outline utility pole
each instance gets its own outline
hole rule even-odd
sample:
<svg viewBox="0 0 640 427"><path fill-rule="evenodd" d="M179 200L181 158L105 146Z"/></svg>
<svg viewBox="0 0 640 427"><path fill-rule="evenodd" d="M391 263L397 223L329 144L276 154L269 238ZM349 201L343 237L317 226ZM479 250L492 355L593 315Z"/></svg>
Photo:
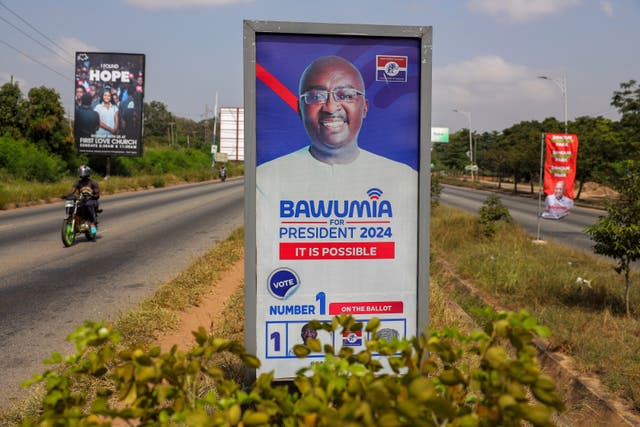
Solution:
<svg viewBox="0 0 640 427"><path fill-rule="evenodd" d="M203 115L204 119L203 124L204 122L204 140L206 143L207 139L207 132L208 128L207 123L209 116L210 111L208 105L209 104L205 104L205 111Z"/></svg>

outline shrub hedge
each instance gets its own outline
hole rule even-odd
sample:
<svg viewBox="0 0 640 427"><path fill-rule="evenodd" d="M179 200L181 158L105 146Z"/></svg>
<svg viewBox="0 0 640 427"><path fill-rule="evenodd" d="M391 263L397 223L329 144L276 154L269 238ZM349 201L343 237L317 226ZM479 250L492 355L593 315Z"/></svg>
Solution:
<svg viewBox="0 0 640 427"><path fill-rule="evenodd" d="M58 366L34 377L34 382L43 383L46 389L39 414L23 422L23 426L106 426L116 421L143 426L172 425L203 426L378 426L382 427L421 426L521 426L524 420L537 426L553 426L552 415L563 408L552 379L541 373L532 340L535 335L547 335L548 331L526 313L490 312L492 322L486 330L466 335L452 329L431 332L412 339L394 339L390 342L376 336L380 321L374 318L365 325L348 316L335 317L330 323L311 322L310 327L334 332L366 330L371 336L364 350L356 353L350 346L338 349L314 339L293 348L297 356L302 358L312 352L325 352L325 361L300 370L291 384L281 385L273 382L273 373L262 373L253 384L247 386L227 378L218 360L220 355L230 352L250 369L259 367L260 361L237 342L208 334L202 326L194 333L197 345L185 354L175 347L163 354L158 347L147 349L139 345L121 349L118 334L102 323L87 323L72 335L78 352L70 356L52 355L49 363Z"/></svg>
<svg viewBox="0 0 640 427"><path fill-rule="evenodd" d="M51 154L47 151L23 139L19 140L4 136L6 137L0 137L0 176L4 176L31 181L44 182L54 182L60 180L63 176L66 170L67 164L59 157Z"/></svg>

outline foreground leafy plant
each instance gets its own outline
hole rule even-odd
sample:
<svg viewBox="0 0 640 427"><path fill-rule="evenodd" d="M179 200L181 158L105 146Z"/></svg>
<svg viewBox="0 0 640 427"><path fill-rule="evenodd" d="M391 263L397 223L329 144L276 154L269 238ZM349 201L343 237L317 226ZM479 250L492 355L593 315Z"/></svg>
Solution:
<svg viewBox="0 0 640 427"><path fill-rule="evenodd" d="M274 385L272 373L262 374L249 389L227 379L223 370L215 364L216 355L226 352L236 355L247 368L257 368L260 362L236 342L208 335L202 327L195 334L197 346L185 354L174 348L163 355L158 348L147 350L141 348L117 349L119 336L103 324L86 323L71 338L76 341L77 353L64 359L55 354L51 361L61 366L36 377L33 382L44 382L47 391L39 418L24 421L23 425L55 425L88 426L108 425L118 418L137 425L252 426L490 426L496 425L519 426L523 419L537 426L552 425L551 414L563 408L551 378L541 374L532 340L535 335L546 336L549 332L525 312L513 313L487 311L493 322L488 330L465 335L454 329L433 332L414 338L389 341L375 337L380 321L373 318L366 326L349 316L336 317L330 322L312 321L310 327L332 332L364 330L371 338L366 343L366 349L357 353L347 346L337 350L314 339L293 348L297 355L304 355L325 350L325 361L300 370L292 385ZM81 386L89 378L100 379L99 386L89 393ZM504 344L514 351L512 357Z"/></svg>

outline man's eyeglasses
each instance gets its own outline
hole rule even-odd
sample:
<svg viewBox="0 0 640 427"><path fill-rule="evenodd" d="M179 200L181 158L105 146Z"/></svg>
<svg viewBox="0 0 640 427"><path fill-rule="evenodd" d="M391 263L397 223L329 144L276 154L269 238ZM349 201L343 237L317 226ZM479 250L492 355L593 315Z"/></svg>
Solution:
<svg viewBox="0 0 640 427"><path fill-rule="evenodd" d="M333 94L334 100L340 103L352 103L356 101L358 95L364 96L364 92L353 88L338 88L331 91L320 89L312 89L303 93L300 96L307 105L323 104L327 102L330 94Z"/></svg>

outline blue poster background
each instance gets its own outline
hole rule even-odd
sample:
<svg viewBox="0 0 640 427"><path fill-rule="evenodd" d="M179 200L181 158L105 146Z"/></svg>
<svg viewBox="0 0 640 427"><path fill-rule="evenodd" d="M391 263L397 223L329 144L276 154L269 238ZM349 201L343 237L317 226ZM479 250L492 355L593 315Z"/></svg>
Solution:
<svg viewBox="0 0 640 427"><path fill-rule="evenodd" d="M419 166L420 68L420 40L388 37L299 35L282 34L256 34L256 61L297 96L300 76L309 63L320 56L337 55L350 61L361 71L365 84L366 97L369 102L369 109L361 129L358 141L360 147L371 152L408 165L416 171ZM309 139L299 116L279 95L261 81L256 80L256 166L309 145ZM376 81L376 55L389 55L406 56L408 60L407 82L392 82Z"/></svg>

